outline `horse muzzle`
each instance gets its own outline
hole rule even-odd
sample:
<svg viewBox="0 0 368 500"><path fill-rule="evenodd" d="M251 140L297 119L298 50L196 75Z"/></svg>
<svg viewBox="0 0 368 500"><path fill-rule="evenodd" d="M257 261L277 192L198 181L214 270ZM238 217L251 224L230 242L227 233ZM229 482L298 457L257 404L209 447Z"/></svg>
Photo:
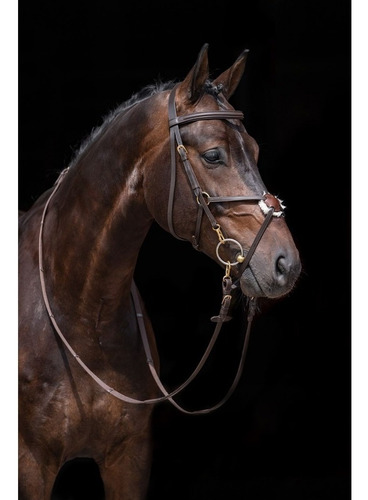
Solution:
<svg viewBox="0 0 368 500"><path fill-rule="evenodd" d="M298 251L294 248L287 251L283 250L279 250L272 256L266 256L256 252L247 267L239 270L240 277L238 279L240 287L244 295L249 296L256 297L279 298L289 293L294 287L301 272L301 264Z"/></svg>

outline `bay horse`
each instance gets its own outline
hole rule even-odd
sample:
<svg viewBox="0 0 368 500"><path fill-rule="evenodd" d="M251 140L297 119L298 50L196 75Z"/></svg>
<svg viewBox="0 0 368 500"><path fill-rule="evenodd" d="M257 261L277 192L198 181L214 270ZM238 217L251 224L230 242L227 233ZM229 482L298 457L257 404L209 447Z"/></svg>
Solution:
<svg viewBox="0 0 368 500"><path fill-rule="evenodd" d="M277 298L286 295L295 285L301 269L299 254L285 221L282 202L266 190L257 168L258 146L242 125L243 113L235 110L228 102L244 73L247 51L243 52L232 65L215 79L209 77L207 43L202 48L193 67L182 81L162 83L147 87L111 113L82 146L67 169L62 172L53 187L40 196L31 209L20 217L19 254L19 498L29 500L50 499L55 479L63 464L75 458L88 457L97 463L103 483L106 499L145 499L150 475L152 409L157 402L168 400L174 403L179 390L168 392L159 379L159 360L153 330L133 278L139 250L153 221L180 239L188 241L224 267L223 298L219 315L214 318L217 336L223 322L228 320L228 309L233 289L238 286L251 303L259 297ZM207 350L191 378L181 386L187 385L200 369L207 355Z"/></svg>

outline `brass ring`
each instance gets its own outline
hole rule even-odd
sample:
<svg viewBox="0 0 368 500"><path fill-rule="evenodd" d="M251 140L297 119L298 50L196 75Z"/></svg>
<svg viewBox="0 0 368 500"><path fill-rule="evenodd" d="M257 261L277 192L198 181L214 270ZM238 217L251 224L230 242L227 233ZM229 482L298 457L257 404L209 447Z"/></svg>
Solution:
<svg viewBox="0 0 368 500"><path fill-rule="evenodd" d="M202 195L205 199L206 205L209 205L210 203L210 196L207 192L203 191L202 190ZM199 200L199 196L197 194L196 198L197 202L199 205L201 204Z"/></svg>

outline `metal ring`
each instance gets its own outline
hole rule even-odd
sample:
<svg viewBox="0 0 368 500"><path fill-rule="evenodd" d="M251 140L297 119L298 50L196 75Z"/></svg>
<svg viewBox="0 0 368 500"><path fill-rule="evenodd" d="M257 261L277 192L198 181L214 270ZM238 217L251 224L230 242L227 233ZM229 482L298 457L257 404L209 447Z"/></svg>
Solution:
<svg viewBox="0 0 368 500"><path fill-rule="evenodd" d="M201 193L203 197L205 200L206 205L209 205L210 203L210 196L207 192L203 191ZM198 204L201 205L201 203L199 199L199 195L197 195L196 198Z"/></svg>
<svg viewBox="0 0 368 500"><path fill-rule="evenodd" d="M216 250L216 254L219 261L225 265L231 264L229 265L232 266L236 265L240 262L237 260L233 262L225 261L220 257L219 252L219 247L225 243L230 242L234 243L238 246L240 250L240 254L237 255L243 257L244 257L243 248L240 243L236 240L231 238L225 238L224 240L220 241L217 245Z"/></svg>

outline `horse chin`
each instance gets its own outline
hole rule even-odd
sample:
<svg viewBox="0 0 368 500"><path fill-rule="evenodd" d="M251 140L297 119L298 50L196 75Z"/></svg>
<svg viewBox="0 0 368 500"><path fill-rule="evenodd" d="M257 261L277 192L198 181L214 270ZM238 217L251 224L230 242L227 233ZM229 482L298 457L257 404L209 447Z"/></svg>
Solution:
<svg viewBox="0 0 368 500"><path fill-rule="evenodd" d="M268 282L264 277L256 275L249 266L242 274L239 282L241 290L244 295L248 297L263 298L275 299L280 298L289 292L290 290L283 287L275 286Z"/></svg>

